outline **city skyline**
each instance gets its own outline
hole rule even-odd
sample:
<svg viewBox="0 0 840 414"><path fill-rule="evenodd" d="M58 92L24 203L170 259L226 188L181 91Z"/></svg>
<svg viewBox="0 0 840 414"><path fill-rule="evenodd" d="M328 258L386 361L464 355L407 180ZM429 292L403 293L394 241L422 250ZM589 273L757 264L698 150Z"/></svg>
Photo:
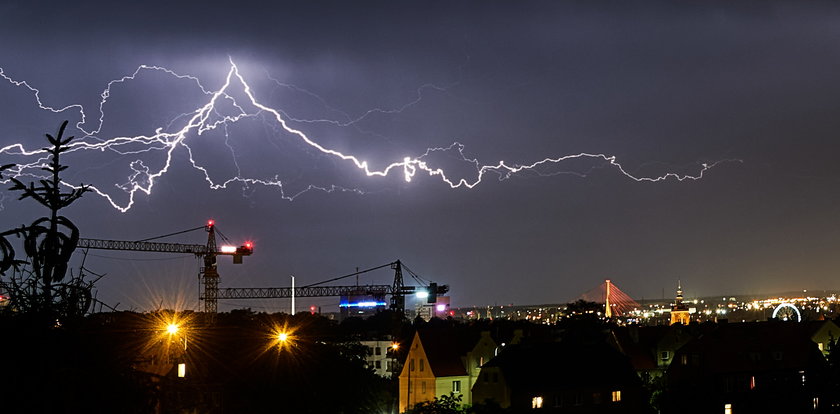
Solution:
<svg viewBox="0 0 840 414"><path fill-rule="evenodd" d="M609 278L634 298L671 297L679 279L690 296L834 289L838 264L838 167L835 162L840 56L837 4L781 2L674 4L652 1L634 5L429 3L401 4L374 2L359 7L338 2L228 6L195 3L112 6L93 1L88 7L4 4L0 61L4 131L0 136L0 164L33 162L14 143L30 151L45 146L44 136L69 119L68 133L92 145L119 137L149 136L177 130L218 91L228 92L202 125L217 128L183 134L186 143L164 158L168 143L144 142L110 151L78 151L65 157L67 182L97 186L66 212L88 238L137 240L197 227L212 218L232 243L255 242L254 253L237 266L219 257L222 287L287 287L293 274L299 287L399 259L426 280L449 285L453 307L568 302ZM124 309L199 308L196 259L146 254L90 252L85 267L106 275L97 285L100 300ZM40 217L28 200L18 201L4 187L0 222L9 229ZM289 307L283 300L221 301L220 310L243 307L276 312ZM125 185L143 185L144 173L168 166L148 194L138 190L130 200ZM390 283L394 275L385 269L360 283ZM302 310L310 305L337 306L339 298L299 301ZM171 240L203 244L203 231ZM226 188L210 188L231 179Z"/></svg>

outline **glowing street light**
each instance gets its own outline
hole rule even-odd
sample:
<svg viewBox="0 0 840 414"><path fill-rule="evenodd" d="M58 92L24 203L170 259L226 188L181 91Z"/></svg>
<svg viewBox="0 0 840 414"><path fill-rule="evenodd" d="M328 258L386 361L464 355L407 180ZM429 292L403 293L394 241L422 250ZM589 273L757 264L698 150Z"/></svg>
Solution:
<svg viewBox="0 0 840 414"><path fill-rule="evenodd" d="M399 343L395 342L393 342L391 346L391 348L393 351L397 351L399 348Z"/></svg>
<svg viewBox="0 0 840 414"><path fill-rule="evenodd" d="M279 332L277 337L278 341L282 342L286 342L289 338L287 333L283 332Z"/></svg>
<svg viewBox="0 0 840 414"><path fill-rule="evenodd" d="M166 326L166 331L171 335L177 334L179 330L179 326L177 324L171 323Z"/></svg>

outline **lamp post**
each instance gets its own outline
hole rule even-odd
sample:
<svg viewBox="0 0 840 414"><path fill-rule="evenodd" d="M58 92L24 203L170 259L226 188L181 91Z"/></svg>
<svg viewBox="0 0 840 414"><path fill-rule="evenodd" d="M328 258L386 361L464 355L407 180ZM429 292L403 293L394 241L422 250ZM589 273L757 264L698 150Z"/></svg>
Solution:
<svg viewBox="0 0 840 414"><path fill-rule="evenodd" d="M167 350L170 361L176 363L178 377L183 379L186 375L186 366L185 357L188 341L186 331L177 323L173 322L166 325L165 330L168 340ZM170 347L177 342L178 348L177 352Z"/></svg>

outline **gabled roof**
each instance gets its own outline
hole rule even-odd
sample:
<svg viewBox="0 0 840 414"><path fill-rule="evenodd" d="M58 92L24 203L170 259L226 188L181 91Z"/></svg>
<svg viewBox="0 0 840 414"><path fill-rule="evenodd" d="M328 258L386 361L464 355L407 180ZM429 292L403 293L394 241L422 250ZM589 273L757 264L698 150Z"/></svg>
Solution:
<svg viewBox="0 0 840 414"><path fill-rule="evenodd" d="M436 377L453 376L463 376L468 375L463 358L475 346L479 339L479 334L462 329L439 329L424 329L417 332L426 355L430 369Z"/></svg>

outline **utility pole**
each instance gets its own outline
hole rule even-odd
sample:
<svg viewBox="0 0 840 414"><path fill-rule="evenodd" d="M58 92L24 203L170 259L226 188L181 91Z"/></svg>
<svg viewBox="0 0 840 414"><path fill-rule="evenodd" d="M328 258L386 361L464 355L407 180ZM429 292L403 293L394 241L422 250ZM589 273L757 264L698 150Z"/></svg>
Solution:
<svg viewBox="0 0 840 414"><path fill-rule="evenodd" d="M295 314L295 278L292 274L291 277L291 294L292 292L291 299L291 315L294 316Z"/></svg>

